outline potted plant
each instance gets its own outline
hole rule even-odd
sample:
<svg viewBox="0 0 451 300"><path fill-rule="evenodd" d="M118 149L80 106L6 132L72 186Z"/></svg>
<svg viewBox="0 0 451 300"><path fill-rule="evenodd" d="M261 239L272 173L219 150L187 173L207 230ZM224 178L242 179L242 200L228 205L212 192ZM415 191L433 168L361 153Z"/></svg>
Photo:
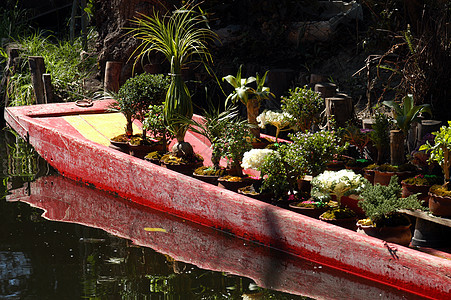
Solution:
<svg viewBox="0 0 451 300"><path fill-rule="evenodd" d="M203 119L198 121L194 120L190 120L190 130L203 136L209 141L211 146L212 152L211 160L214 168L219 170L220 166L220 160L221 156L220 149L221 145L220 138L223 136L228 124L235 121L238 115L237 107L227 107L222 113L219 108L214 108L211 104L209 110L203 110Z"/></svg>
<svg viewBox="0 0 451 300"><path fill-rule="evenodd" d="M354 125L349 125L344 129L343 136L343 140L349 143L349 145L355 147L358 152L356 159L367 159L367 155L365 153L366 147L370 144L371 140L370 135L371 129L365 129L359 128Z"/></svg>
<svg viewBox="0 0 451 300"><path fill-rule="evenodd" d="M372 185L374 182L374 176L375 170L380 166L378 165L374 163L373 163L363 168L363 174L365 179L367 179Z"/></svg>
<svg viewBox="0 0 451 300"><path fill-rule="evenodd" d="M263 129L269 124L276 127L275 142L278 143L278 137L281 131L287 131L295 128L290 120L291 120L292 116L285 112L279 112L268 110L264 110L257 118L258 126Z"/></svg>
<svg viewBox="0 0 451 300"><path fill-rule="evenodd" d="M328 163L341 154L347 147L347 143L343 144L341 143L341 139L335 131L325 131L327 130L313 133L307 132L299 132L288 135L294 143L287 144L287 151L285 157L286 161L294 168L299 170L299 174L316 176L325 170Z"/></svg>
<svg viewBox="0 0 451 300"><path fill-rule="evenodd" d="M315 133L299 132L289 135L293 142L281 145L277 150L266 157L264 162L259 169L263 178L262 188L273 191L277 200L298 191L304 194L309 194L310 190L304 190L300 188L306 175L317 175L325 170L328 161L332 160L335 156L343 151L346 146L340 146L340 138L332 131L320 131ZM308 183L304 185L308 188Z"/></svg>
<svg viewBox="0 0 451 300"><path fill-rule="evenodd" d="M358 230L356 231L382 239L388 242L397 243L403 245L409 245L412 236L410 229L411 224L409 219L404 215L398 212L401 209L407 209L412 210L423 209L421 202L415 194L404 198L401 197L401 187L396 176L392 176L388 186L384 186L379 184L366 186L363 190L360 195L362 199L359 203L368 218L357 221Z"/></svg>
<svg viewBox="0 0 451 300"><path fill-rule="evenodd" d="M296 126L297 130L304 132L310 130L314 124L318 123L320 119L320 114L325 108L324 99L319 95L321 94L306 87L302 88L297 86L294 90L290 89L288 97L282 97L281 104L282 111L289 115L289 121Z"/></svg>
<svg viewBox="0 0 451 300"><path fill-rule="evenodd" d="M143 130L149 133L152 138L153 144L155 146L150 149L145 149L146 154L154 150L166 153L169 141L173 137L167 129L163 113L163 105L150 105L143 121ZM133 147L130 149L133 150Z"/></svg>
<svg viewBox="0 0 451 300"><path fill-rule="evenodd" d="M370 133L370 138L377 151L376 158L377 159L373 159L377 164L381 164L385 162L385 157L388 152L389 147L390 143L390 138L389 134L390 122L387 116L383 112L376 111L374 115L374 123L371 128L373 129Z"/></svg>
<svg viewBox="0 0 451 300"><path fill-rule="evenodd" d="M388 185L390 181L391 177L396 175L399 181L407 178L412 176L418 172L417 168L413 165L409 163L405 163L400 165L394 165L386 163L377 166L374 170L374 177L373 184L378 183L382 185Z"/></svg>
<svg viewBox="0 0 451 300"><path fill-rule="evenodd" d="M226 159L228 164L228 173L229 175L218 178L218 185L237 191L238 188L248 185L251 181L248 176L244 176L241 164L243 159L244 153L253 148L251 142L252 138L247 121L234 119L229 121L221 135L216 142L218 146L218 150L222 157Z"/></svg>
<svg viewBox="0 0 451 300"><path fill-rule="evenodd" d="M290 203L289 204L289 209L298 213L314 218L318 219L320 215L327 211L329 209L329 205L327 203L313 197L310 197L308 200L300 199L294 195L290 195L288 199Z"/></svg>
<svg viewBox="0 0 451 300"><path fill-rule="evenodd" d="M407 146L407 152L410 153L410 147L408 142L407 144L407 138L413 123L420 121L419 115L422 113L427 113L431 114L430 104L414 105L413 94L408 94L402 98L402 102L401 104L394 101L383 101L383 104L391 109L393 113L394 122L400 131L390 133L395 136L399 135L398 139L392 137L391 163L395 165L403 164L404 160L404 154ZM400 145L392 144L399 139ZM396 153L401 152L403 153Z"/></svg>
<svg viewBox="0 0 451 300"><path fill-rule="evenodd" d="M211 104L209 110L204 110L202 120L197 121L195 120L190 120L190 130L203 136L210 142L212 152L211 157L212 166L203 166L194 170L193 176L204 181L214 184L216 184L218 178L223 176L227 173L224 167L220 167L221 152L222 146L220 140L224 133L229 123L234 121L237 118L238 112L235 107L228 107L222 113L219 108L214 108Z"/></svg>
<svg viewBox="0 0 451 300"><path fill-rule="evenodd" d="M248 169L259 170L265 161L267 156L275 152L275 150L267 148L262 149L252 149L244 153L241 166L244 169ZM271 192L261 188L261 178L255 178L252 187L248 187L240 188L237 192L262 200L271 200Z"/></svg>
<svg viewBox="0 0 451 300"><path fill-rule="evenodd" d="M451 158L451 121L448 121L448 126L442 126L438 132L434 132L434 143L432 144L428 142L420 147L420 151L425 151L430 155L429 162L436 162L441 166L444 176L444 185L433 185L429 191L429 208L432 214L440 216L451 216L451 192L449 189Z"/></svg>
<svg viewBox="0 0 451 300"><path fill-rule="evenodd" d="M143 123L149 110L149 106L154 105L162 105L169 86L169 77L162 74L153 74L144 73L128 79L119 89L118 94L118 103L128 103L133 110L131 117ZM142 126L142 135L130 138L130 154L142 157L146 154L152 150L150 149L146 149L154 144L147 139L147 130L146 126ZM127 133L129 129L132 133L132 127L129 120L127 120ZM120 108L122 104L118 104Z"/></svg>
<svg viewBox="0 0 451 300"><path fill-rule="evenodd" d="M413 194L417 194L418 198L423 201L428 206L428 197L429 190L433 185L438 184L442 184L444 179L436 175L422 174L415 175L417 176L407 178L401 181L402 191L402 197L406 197Z"/></svg>
<svg viewBox="0 0 451 300"><path fill-rule="evenodd" d="M344 169L339 171L325 171L312 179L311 186L312 184L311 196L324 202L328 202L332 199L337 201L337 206L340 208L353 210L354 214L362 215L363 213L357 204L359 200L358 196L365 187L371 183L360 174L356 174L352 170Z"/></svg>
<svg viewBox="0 0 451 300"><path fill-rule="evenodd" d="M192 100L187 87L182 78L182 70L195 59L199 59L204 64L211 62L211 55L208 49L208 43L217 37L213 31L206 26L207 20L204 14L195 11L196 6L192 6L188 3L179 9L162 16L155 10L152 16L142 15L132 21L136 28L129 29L133 36L142 42L139 48L133 53L138 61L153 52L158 52L164 55L170 65L171 81L164 101L164 114L169 130L175 135L177 142L172 149L173 155L179 157L184 156L193 157L193 149L191 145L183 140L189 125L183 120L192 118L193 113Z"/></svg>
<svg viewBox="0 0 451 300"><path fill-rule="evenodd" d="M230 75L223 77L223 81L227 81L234 89L229 95L226 100L226 106L230 99L234 105L239 101L245 105L247 110L247 118L251 132L255 138L260 138L260 130L258 126L257 118L262 100L269 99L270 96L274 96L270 91L269 87L264 87L268 70L261 78L257 72L256 77L242 78L242 64L239 68L236 76ZM256 82L256 88L250 87L249 84Z"/></svg>

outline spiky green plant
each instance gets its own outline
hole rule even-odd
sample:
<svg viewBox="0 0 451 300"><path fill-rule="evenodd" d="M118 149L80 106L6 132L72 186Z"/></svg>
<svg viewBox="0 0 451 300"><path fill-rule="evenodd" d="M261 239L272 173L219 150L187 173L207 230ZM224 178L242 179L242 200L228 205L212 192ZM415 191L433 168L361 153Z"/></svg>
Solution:
<svg viewBox="0 0 451 300"><path fill-rule="evenodd" d="M208 43L215 38L215 34L208 28L204 26L207 21L203 14L196 11L196 6L192 6L191 2L172 12L169 12L162 16L158 11L154 11L151 16L142 15L131 22L137 27L129 29L131 34L142 43L133 54L139 60L155 52L158 52L164 55L170 64L171 75L172 77L165 101L164 114L170 130L174 133L178 142L173 149L179 155L192 154L192 147L183 141L189 124L180 120L180 116L187 118L191 118L193 114L193 110L191 96L187 87L181 76L182 69L189 63L200 60L204 64L211 62L211 55L208 49Z"/></svg>

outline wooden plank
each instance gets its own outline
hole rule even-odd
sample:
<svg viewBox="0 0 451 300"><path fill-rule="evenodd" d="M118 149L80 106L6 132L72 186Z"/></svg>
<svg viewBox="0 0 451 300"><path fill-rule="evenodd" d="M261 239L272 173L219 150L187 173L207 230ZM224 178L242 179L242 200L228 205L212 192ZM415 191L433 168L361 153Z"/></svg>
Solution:
<svg viewBox="0 0 451 300"><path fill-rule="evenodd" d="M428 212L419 211L403 210L398 210L401 212L405 214L419 218L445 226L451 227L451 219L435 216L434 216Z"/></svg>

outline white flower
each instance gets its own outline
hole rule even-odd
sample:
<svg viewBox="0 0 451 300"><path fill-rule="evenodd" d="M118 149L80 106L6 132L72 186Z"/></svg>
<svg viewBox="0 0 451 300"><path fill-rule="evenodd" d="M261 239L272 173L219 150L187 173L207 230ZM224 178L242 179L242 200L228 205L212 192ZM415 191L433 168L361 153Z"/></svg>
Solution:
<svg viewBox="0 0 451 300"><path fill-rule="evenodd" d="M326 171L312 179L312 185L311 196L322 200L326 200L330 199L330 195L336 195L338 200L345 195L355 194L359 194L365 187L369 182L361 175L355 173L351 170L344 169L339 171Z"/></svg>
<svg viewBox="0 0 451 300"><path fill-rule="evenodd" d="M291 126L290 121L291 115L285 112L277 112L268 110L264 110L257 118L258 123L259 121L259 127L264 129L267 124L268 124L272 125L280 129Z"/></svg>
<svg viewBox="0 0 451 300"><path fill-rule="evenodd" d="M243 157L241 166L245 169L258 169L262 164L263 163L266 156L271 153L275 151L274 150L268 149L252 149L252 150L245 152Z"/></svg>

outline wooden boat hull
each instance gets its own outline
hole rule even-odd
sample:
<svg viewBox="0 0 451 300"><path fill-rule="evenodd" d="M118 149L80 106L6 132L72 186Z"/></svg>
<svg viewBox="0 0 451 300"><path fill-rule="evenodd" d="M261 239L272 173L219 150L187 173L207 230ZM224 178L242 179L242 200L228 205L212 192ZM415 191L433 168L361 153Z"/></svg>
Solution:
<svg viewBox="0 0 451 300"><path fill-rule="evenodd" d="M59 175L52 175L39 178L30 185L10 191L6 201L21 201L43 210L42 217L54 221L74 223L101 229L117 236L131 240L134 244L149 247L178 261L189 263L204 269L251 278L261 287L317 299L410 299L415 296L404 291L353 275L283 252L237 238L223 232L175 217L166 213L143 207L96 189L89 188ZM152 227L153 231L145 230ZM336 288L339 282L340 288Z"/></svg>
<svg viewBox="0 0 451 300"><path fill-rule="evenodd" d="M67 177L115 194L140 204L173 214L200 224L222 230L243 238L258 242L283 251L302 256L332 267L432 298L443 298L451 293L451 261L426 254L401 246L392 244L323 222L226 190L158 166L91 141L60 118L66 115L104 113L112 100L95 101L91 108L79 108L74 103L54 104L6 108L5 113L5 121L16 131L33 145L37 152L62 174ZM193 146L195 151L202 154L209 153L205 139L188 132L186 138Z"/></svg>

